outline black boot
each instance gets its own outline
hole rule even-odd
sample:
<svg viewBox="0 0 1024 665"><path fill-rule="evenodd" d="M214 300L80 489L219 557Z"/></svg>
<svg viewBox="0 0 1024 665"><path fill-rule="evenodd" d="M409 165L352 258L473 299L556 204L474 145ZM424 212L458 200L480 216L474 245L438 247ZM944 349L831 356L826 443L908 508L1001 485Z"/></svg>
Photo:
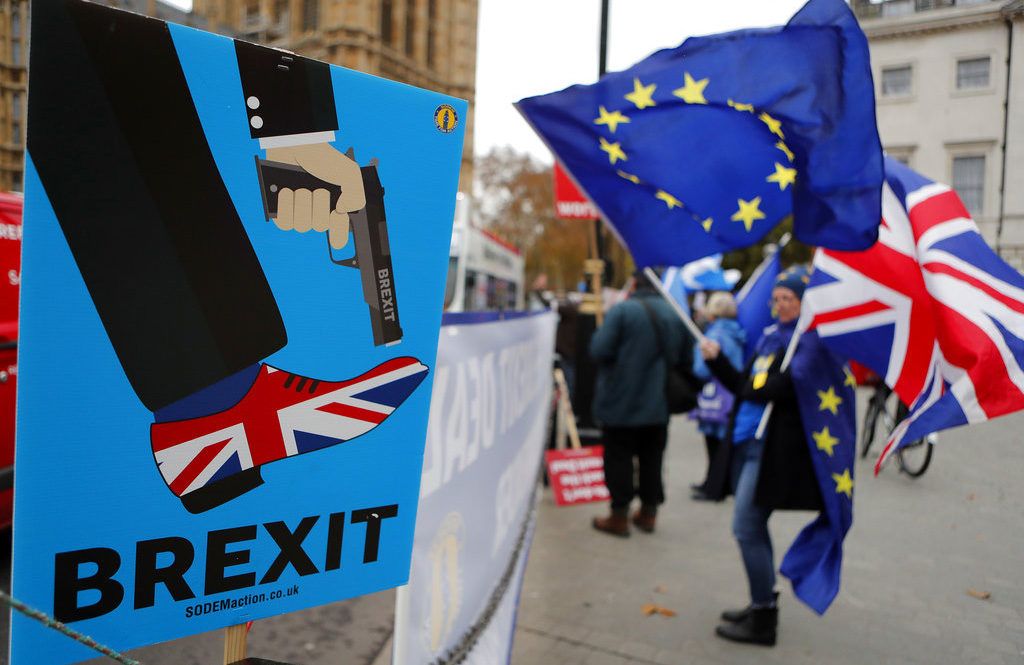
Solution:
<svg viewBox="0 0 1024 665"><path fill-rule="evenodd" d="M751 608L748 615L739 622L722 624L716 627L716 635L730 641L768 646L774 646L776 642L778 615L778 607L769 608Z"/></svg>
<svg viewBox="0 0 1024 665"><path fill-rule="evenodd" d="M749 605L742 609L724 610L720 616L723 621L734 623L744 620L750 613L754 605ZM778 592L773 592L773 605L777 605L779 594Z"/></svg>

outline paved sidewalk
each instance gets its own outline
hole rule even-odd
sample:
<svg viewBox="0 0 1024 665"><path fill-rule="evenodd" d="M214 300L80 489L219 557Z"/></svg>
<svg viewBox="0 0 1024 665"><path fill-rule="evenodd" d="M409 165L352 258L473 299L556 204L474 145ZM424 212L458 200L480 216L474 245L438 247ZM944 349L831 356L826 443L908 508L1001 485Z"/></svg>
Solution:
<svg viewBox="0 0 1024 665"><path fill-rule="evenodd" d="M621 665L626 663L698 665L744 663L1024 665L1024 415L943 434L929 470L921 479L912 480L892 467L873 478L869 460L858 461L854 526L847 539L842 592L826 615L820 618L794 598L787 581L780 579L780 641L774 649L729 644L712 635L721 609L745 605L748 598L738 552L729 530L732 505L690 501L688 485L699 480L705 465L704 446L693 425L681 419L672 424L666 467L668 501L662 509L655 535L634 532L630 539L616 539L591 530L590 518L607 510L604 504L564 508L555 507L547 491L540 512L521 601L512 662L516 665L559 664ZM775 513L771 522L777 562L811 513ZM641 608L649 602L676 611L676 617L644 616ZM991 600L976 600L967 590L990 592Z"/></svg>

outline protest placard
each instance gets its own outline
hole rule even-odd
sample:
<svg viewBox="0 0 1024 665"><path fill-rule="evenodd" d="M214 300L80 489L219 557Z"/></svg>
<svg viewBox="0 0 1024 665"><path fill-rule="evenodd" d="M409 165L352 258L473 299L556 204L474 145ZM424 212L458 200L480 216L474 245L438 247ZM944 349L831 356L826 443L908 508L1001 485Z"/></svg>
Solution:
<svg viewBox="0 0 1024 665"><path fill-rule="evenodd" d="M297 56L77 0L55 0L33 4L20 359L13 595L113 648L124 649L246 622L403 584L408 574L466 110L465 102ZM91 657L87 649L17 615L12 624L12 663L65 663Z"/></svg>

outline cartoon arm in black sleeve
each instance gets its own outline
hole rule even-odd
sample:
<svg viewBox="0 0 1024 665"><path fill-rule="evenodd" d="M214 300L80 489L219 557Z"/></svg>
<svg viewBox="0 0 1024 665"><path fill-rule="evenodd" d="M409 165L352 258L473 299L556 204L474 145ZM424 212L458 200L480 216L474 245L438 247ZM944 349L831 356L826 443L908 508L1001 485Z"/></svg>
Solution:
<svg viewBox="0 0 1024 665"><path fill-rule="evenodd" d="M277 195L274 223L283 230L327 232L332 248L339 249L347 245L349 232L349 213L365 208L366 202L360 168L354 160L332 147L338 125L329 65L289 53L236 40L235 47L251 135L266 152L267 161L294 166L323 182L325 186L285 187L264 196ZM340 186L340 196L333 202L329 185Z"/></svg>

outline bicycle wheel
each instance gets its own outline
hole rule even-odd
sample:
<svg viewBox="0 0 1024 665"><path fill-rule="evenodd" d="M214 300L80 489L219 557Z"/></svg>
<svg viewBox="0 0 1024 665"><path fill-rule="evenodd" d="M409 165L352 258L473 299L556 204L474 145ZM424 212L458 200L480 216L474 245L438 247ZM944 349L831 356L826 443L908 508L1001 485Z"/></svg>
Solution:
<svg viewBox="0 0 1024 665"><path fill-rule="evenodd" d="M880 413L881 407L877 400L873 398L869 401L867 409L864 416L861 433L861 442L860 458L866 458L873 442L878 418Z"/></svg>
<svg viewBox="0 0 1024 665"><path fill-rule="evenodd" d="M920 477L928 469L933 451L933 444L925 437L913 441L898 450L896 454L898 463L901 470L908 475L914 478Z"/></svg>
<svg viewBox="0 0 1024 665"><path fill-rule="evenodd" d="M913 478L919 477L928 469L933 451L933 445L929 437L923 437L908 443L896 451L897 461L902 472ZM902 421L907 415L909 410L902 402L898 402L896 409L896 423Z"/></svg>

